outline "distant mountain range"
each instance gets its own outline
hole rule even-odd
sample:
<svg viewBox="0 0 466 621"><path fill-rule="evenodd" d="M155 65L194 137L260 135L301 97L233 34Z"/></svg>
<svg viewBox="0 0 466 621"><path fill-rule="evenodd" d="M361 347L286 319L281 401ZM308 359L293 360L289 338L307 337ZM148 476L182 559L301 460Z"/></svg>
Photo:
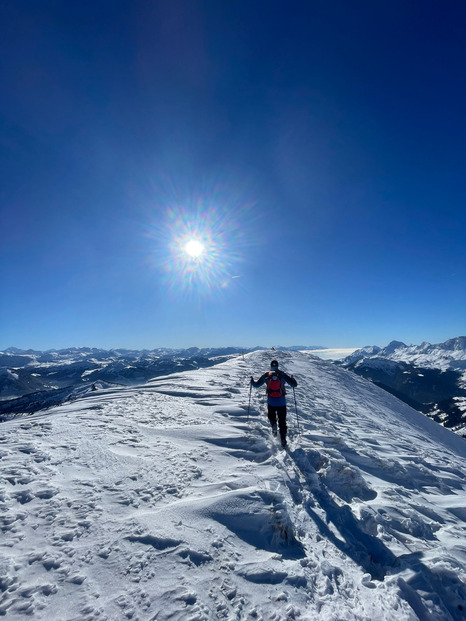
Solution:
<svg viewBox="0 0 466 621"><path fill-rule="evenodd" d="M39 351L30 349L24 350L12 347L0 352L0 421L20 413L30 413L78 398L87 392L117 385L129 385L142 384L155 377L197 368L212 366L229 358L253 351L270 349L260 346L252 348L242 348L238 347L173 349L161 348L150 350L137 350L119 349L109 350L83 347L57 350ZM311 349L324 349L319 346L292 346L279 348L284 350Z"/></svg>
<svg viewBox="0 0 466 621"><path fill-rule="evenodd" d="M466 337L460 336L438 344L432 344L425 342L420 345L407 345L398 341L393 341L385 347L370 346L357 350L349 356L335 363L346 368L371 381L399 398L408 404L459 434L466 436Z"/></svg>
<svg viewBox="0 0 466 621"><path fill-rule="evenodd" d="M253 351L270 349L259 346L252 348L235 347L171 349L163 348L148 350L81 348L41 351L12 348L0 352L0 422L17 415L30 413L80 398L88 392L114 386L143 384L153 378L191 369L212 366L229 358ZM334 363L358 374L396 396L409 405L459 434L466 436L466 337L457 337L438 344L407 345L394 340L387 347L367 346ZM302 346L278 346L274 349L291 351L325 349L320 346Z"/></svg>

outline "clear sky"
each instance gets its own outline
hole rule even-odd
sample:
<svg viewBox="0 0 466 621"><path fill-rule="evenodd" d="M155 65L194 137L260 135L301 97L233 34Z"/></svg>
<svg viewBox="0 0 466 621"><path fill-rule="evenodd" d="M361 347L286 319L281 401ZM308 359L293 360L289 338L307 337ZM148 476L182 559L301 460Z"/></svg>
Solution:
<svg viewBox="0 0 466 621"><path fill-rule="evenodd" d="M437 342L466 333L466 2L423 0L280 0L110 0L17 0L0 2L1 157L0 162L0 348L11 346L41 348L83 346L148 348L229 345L315 345L351 347L401 340L408 343ZM184 248L189 241L196 256L190 256Z"/></svg>

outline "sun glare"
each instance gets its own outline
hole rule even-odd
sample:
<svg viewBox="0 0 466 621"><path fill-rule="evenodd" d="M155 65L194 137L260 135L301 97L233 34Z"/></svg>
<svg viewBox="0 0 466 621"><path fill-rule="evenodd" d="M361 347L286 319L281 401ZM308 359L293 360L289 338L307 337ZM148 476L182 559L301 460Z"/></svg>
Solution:
<svg viewBox="0 0 466 621"><path fill-rule="evenodd" d="M200 241L193 239L185 243L184 250L189 256L193 258L199 258L204 251L205 247Z"/></svg>
<svg viewBox="0 0 466 621"><path fill-rule="evenodd" d="M244 228L239 225L237 217L238 211L244 213L248 206L231 209L231 205L220 207L199 199L186 206L176 205L167 208L165 218L157 222L150 234L156 241L154 249L154 262L160 267L162 275L171 292L184 295L204 295L223 292L237 286L238 265L242 259L241 252L244 247Z"/></svg>

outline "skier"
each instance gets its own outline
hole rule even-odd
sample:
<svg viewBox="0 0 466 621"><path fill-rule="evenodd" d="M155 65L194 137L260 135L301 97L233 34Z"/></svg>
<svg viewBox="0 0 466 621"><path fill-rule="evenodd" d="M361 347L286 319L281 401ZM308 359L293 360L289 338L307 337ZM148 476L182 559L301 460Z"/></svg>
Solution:
<svg viewBox="0 0 466 621"><path fill-rule="evenodd" d="M279 369L279 365L277 360L272 360L270 366L270 371L263 374L257 382L251 375L250 382L256 389L265 383L267 384L268 408L268 416L272 429L273 436L277 436L277 415L278 417L278 423L282 447L286 447L287 443L286 437L287 431L286 416L287 412L286 405L286 393L284 385L285 382L293 387L297 387L297 381Z"/></svg>

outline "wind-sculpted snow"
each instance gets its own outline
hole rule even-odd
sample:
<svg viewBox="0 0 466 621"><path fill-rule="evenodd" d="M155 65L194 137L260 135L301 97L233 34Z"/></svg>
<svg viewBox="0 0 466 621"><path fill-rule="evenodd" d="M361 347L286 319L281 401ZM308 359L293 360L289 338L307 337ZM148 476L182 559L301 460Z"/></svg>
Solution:
<svg viewBox="0 0 466 621"><path fill-rule="evenodd" d="M208 368L158 378L140 387L107 389L90 393L84 398L23 419L7 421L0 426L0 614L14 621L25 618L70 620L271 620L444 621L465 619L466 596L466 442L355 374L304 353L258 352ZM299 380L298 389L288 391L290 439L289 451L281 451L269 432L263 390L249 390L249 377L267 370L272 355Z"/></svg>

